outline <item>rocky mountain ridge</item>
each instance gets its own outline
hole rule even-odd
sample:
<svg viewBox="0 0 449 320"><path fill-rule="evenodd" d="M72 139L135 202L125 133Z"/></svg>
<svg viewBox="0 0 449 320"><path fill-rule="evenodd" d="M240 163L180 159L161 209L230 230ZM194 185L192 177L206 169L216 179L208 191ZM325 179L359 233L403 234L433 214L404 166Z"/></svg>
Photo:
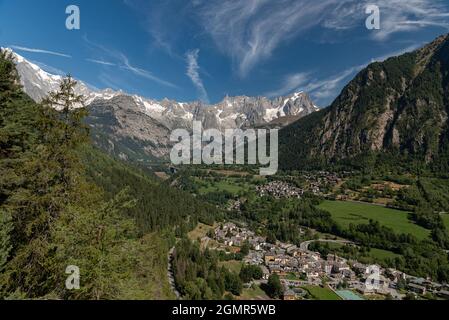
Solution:
<svg viewBox="0 0 449 320"><path fill-rule="evenodd" d="M250 97L244 96L226 97L219 103L212 105L207 105L197 101L188 103L165 99L160 101L109 89L101 90L95 89L78 80L76 92L85 96L85 104L91 113L87 121L92 128L95 143L111 153L124 159L130 159L141 161L167 157L171 144L169 140L170 132L175 129L181 128L190 130L194 121L201 121L204 129L215 128L220 130L258 127L271 124L275 127L281 127L291 122L318 110L311 100L307 93L299 92L283 97L272 99L264 97ZM50 74L11 50L15 57L18 72L25 92L36 101L41 101L49 92L57 89L63 76Z"/></svg>
<svg viewBox="0 0 449 320"><path fill-rule="evenodd" d="M371 64L357 75L343 90L330 107L308 116L281 130L281 165L284 164L284 168L299 168L304 162L335 162L370 153L386 152L417 157L428 163L434 161L447 151L449 131L448 115L449 111L449 35L440 37L428 45L416 51Z"/></svg>

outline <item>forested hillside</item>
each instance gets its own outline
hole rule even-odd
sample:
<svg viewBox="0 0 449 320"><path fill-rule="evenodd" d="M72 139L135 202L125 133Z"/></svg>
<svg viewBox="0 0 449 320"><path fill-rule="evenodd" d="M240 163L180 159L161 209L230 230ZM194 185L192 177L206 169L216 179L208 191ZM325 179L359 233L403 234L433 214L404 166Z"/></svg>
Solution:
<svg viewBox="0 0 449 320"><path fill-rule="evenodd" d="M383 166L389 154L392 166L400 166L413 161L441 172L448 172L448 157L449 67L449 37L445 35L419 50L380 62L373 63L359 73L343 90L330 107L300 120L280 132L280 165L285 169L296 169L308 166L328 164L351 160L354 164L362 166L359 160L363 158L378 166ZM380 159L376 159L372 156L382 155ZM369 165L365 160L364 166Z"/></svg>
<svg viewBox="0 0 449 320"><path fill-rule="evenodd" d="M141 233L166 230L168 228L176 226L176 235L181 235L194 228L199 221L210 224L221 216L219 210L213 206L196 199L186 192L170 187L151 177L143 171L111 158L107 155L95 148L89 146L82 149L80 153L82 157L89 180L102 188L107 198L111 198L124 188L128 188L129 192L137 200L135 206L126 212L135 219Z"/></svg>
<svg viewBox="0 0 449 320"><path fill-rule="evenodd" d="M73 109L82 102L83 98L73 93L75 82L70 78L64 79L58 92L51 93L47 99L40 104L36 104L22 92L14 65L7 53L1 52L0 60L0 299L24 298L57 299L155 299L172 298L167 279L167 252L175 231L181 234L202 217L206 219L214 214L213 208L207 207L190 197L160 185L140 171L110 158L92 147L89 140L89 131L82 121L87 111L83 108ZM64 285L68 275L64 272L69 264L80 267L81 281L81 290L68 291Z"/></svg>

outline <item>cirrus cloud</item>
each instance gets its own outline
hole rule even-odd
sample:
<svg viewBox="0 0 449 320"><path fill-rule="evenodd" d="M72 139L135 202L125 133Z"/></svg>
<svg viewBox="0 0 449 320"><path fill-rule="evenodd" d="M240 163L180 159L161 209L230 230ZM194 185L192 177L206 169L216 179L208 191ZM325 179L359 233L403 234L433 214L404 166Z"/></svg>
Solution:
<svg viewBox="0 0 449 320"><path fill-rule="evenodd" d="M179 56L175 53L186 32L194 30L193 25L202 30L190 36L196 39L210 38L218 50L232 59L235 72L243 79L258 65L269 59L284 45L292 41L300 41L299 37L318 28L322 37L334 40L336 35L350 34L351 29L365 29L366 7L373 4L379 6L381 13L381 30L370 30L365 36L378 41L384 41L394 34L401 32L412 32L423 28L438 27L449 31L449 4L447 0L324 0L317 1L303 0L193 0L189 2L182 0L156 0L150 4L143 0L126 0L126 4L146 15L145 25L152 38L153 45L164 50L172 57ZM178 13L174 17L173 12Z"/></svg>
<svg viewBox="0 0 449 320"><path fill-rule="evenodd" d="M52 55L62 57L68 58L72 58L72 56L67 54L57 52L53 51L35 48L32 48L14 45L10 45L9 47L17 51L21 51L33 53L39 53Z"/></svg>
<svg viewBox="0 0 449 320"><path fill-rule="evenodd" d="M199 73L200 69L198 62L199 54L199 49L195 49L190 51L186 53L187 69L187 75L191 80L199 92L199 96L200 100L208 104L209 100L208 95L202 80Z"/></svg>

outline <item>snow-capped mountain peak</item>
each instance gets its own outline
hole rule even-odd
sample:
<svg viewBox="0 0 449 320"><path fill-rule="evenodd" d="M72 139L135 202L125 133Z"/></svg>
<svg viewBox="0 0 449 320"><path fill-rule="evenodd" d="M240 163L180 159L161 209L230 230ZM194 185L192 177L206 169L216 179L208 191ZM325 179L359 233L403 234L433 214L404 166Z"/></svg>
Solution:
<svg viewBox="0 0 449 320"><path fill-rule="evenodd" d="M11 53L16 63L17 70L19 74L21 82L25 92L35 101L39 102L48 95L48 93L57 90L63 78L61 75L50 74L34 63L26 59L9 48L3 49ZM120 91L114 91L110 89L100 90L94 90L81 81L77 81L77 85L75 89L77 94L82 94L85 98L85 104L88 105L92 103L95 99L100 99L109 100L118 95L125 94Z"/></svg>
<svg viewBox="0 0 449 320"><path fill-rule="evenodd" d="M85 96L85 104L90 105L96 101L108 102L119 96L130 96L136 107L139 111L149 116L170 128L174 125L190 128L193 120L202 121L205 127L209 128L213 127L221 129L257 126L265 123L269 123L277 119L285 117L301 117L317 110L308 95L303 92L295 92L288 96L271 99L264 97L258 97L238 96L234 97L226 96L223 101L214 105L205 105L200 102L181 103L167 99L160 101L149 99L136 95L128 95L121 91L115 91L110 89L100 90L93 89L81 81L77 82L76 92ZM57 90L62 79L61 75L53 75L43 70L37 65L27 60L10 49L5 49L13 53L24 90L32 98L37 101L41 101L49 92Z"/></svg>
<svg viewBox="0 0 449 320"><path fill-rule="evenodd" d="M172 130L179 128L192 129L193 121L201 121L204 129L215 128L221 130L265 126L265 125L280 127L318 110L306 92L295 92L288 96L271 99L266 97L226 96L220 103L208 105L198 101L190 102L179 102L168 99L164 99L160 101L109 89L101 90L95 89L79 80L75 89L77 94L82 94L85 98L85 105L89 108L90 114L88 121L94 132L102 132L93 136L103 140L97 142L101 146L114 146L109 152L113 153L126 149L129 156L133 156L146 154L152 157L166 156L170 145L169 137ZM59 75L53 75L41 69L38 65L27 60L10 49L13 54L17 65L17 69L25 92L36 101L41 101L49 92L57 90L63 77ZM108 142L103 141L104 137L108 137ZM118 156L123 157L120 151Z"/></svg>

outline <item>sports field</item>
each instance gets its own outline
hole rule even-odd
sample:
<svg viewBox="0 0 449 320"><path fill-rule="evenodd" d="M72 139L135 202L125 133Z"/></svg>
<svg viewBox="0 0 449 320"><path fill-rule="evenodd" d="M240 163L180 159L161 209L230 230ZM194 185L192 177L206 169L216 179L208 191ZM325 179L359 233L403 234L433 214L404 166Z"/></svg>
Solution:
<svg viewBox="0 0 449 320"><path fill-rule="evenodd" d="M408 233L413 235L420 239L428 238L430 231L415 224L407 218L409 213L402 211L374 205L361 203L340 201L325 201L319 205L319 208L327 211L332 214L333 219L343 227L347 227L351 224L365 224L372 220L377 221L383 225L392 228L397 233Z"/></svg>
<svg viewBox="0 0 449 320"><path fill-rule="evenodd" d="M328 288L324 288L316 286L304 286L303 288L308 291L313 298L317 300L341 300L341 298L334 292L330 289Z"/></svg>
<svg viewBox="0 0 449 320"><path fill-rule="evenodd" d="M341 290L335 292L344 300L350 300L355 301L364 300L363 298L356 294L352 291L348 290Z"/></svg>

